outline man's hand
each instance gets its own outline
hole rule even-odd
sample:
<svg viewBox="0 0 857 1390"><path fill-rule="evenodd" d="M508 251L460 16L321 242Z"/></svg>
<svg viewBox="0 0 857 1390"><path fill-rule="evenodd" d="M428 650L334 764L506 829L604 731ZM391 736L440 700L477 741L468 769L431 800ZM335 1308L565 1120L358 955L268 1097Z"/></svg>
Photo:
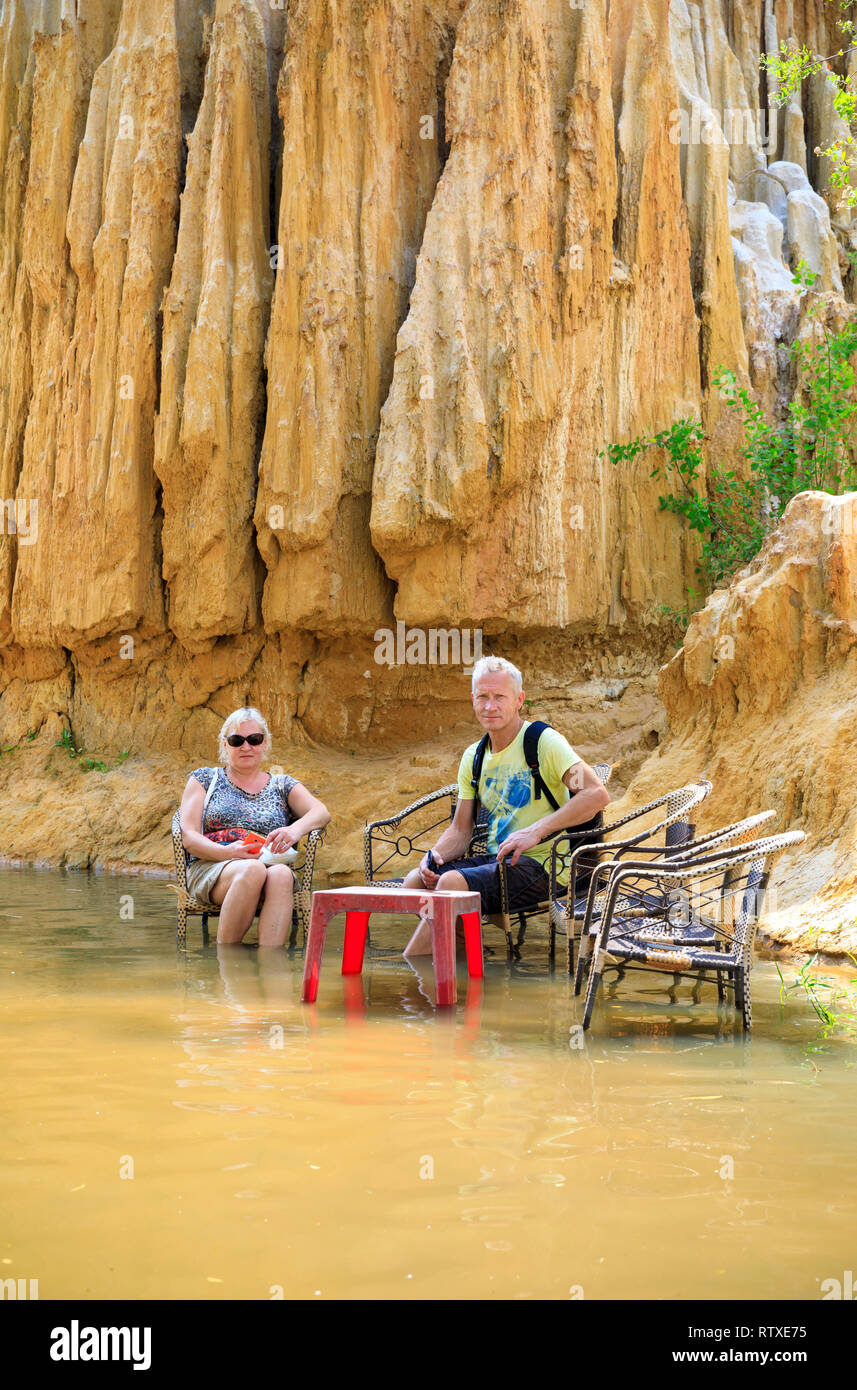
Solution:
<svg viewBox="0 0 857 1390"><path fill-rule="evenodd" d="M419 867L420 878L425 887L432 890L436 888L440 875L432 871L428 866L428 854L426 854L421 861ZM442 866L443 860L441 856L436 851L431 851L434 861L438 866Z"/></svg>
<svg viewBox="0 0 857 1390"><path fill-rule="evenodd" d="M497 860L503 860L510 856L509 861L511 865L516 865L522 853L532 848L540 843L541 835L537 828L530 827L510 834L500 845L497 851Z"/></svg>

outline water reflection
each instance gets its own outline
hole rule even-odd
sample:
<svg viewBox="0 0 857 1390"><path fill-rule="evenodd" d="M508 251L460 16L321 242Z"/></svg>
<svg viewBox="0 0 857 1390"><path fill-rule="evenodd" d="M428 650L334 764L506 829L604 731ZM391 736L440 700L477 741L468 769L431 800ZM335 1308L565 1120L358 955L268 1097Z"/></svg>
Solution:
<svg viewBox="0 0 857 1390"><path fill-rule="evenodd" d="M530 931L519 962L489 956L484 981L470 981L461 969L457 1010L436 1014L431 964L401 959L408 921L378 924L361 978L340 975L341 935L328 941L317 1006L300 1003L303 953L200 944L175 950L173 898L160 881L0 871L0 1012L5 1058L0 1176L6 1198L7 1276L39 1277L41 1296L268 1298L271 1284L294 1296L566 1298L579 1285L587 1297L818 1297L819 1281L852 1265L855 1217L847 1201L853 1163L853 1043L823 1040L817 1018L796 1000L781 1008L776 970L760 961L753 974L755 1033L747 1045L731 1009L719 1007L714 984L668 996L669 977L630 977L599 1002L592 1032L580 1036L581 1009L567 974L549 969L546 936ZM134 1182L118 1176L123 1154L135 1158ZM120 918L120 898L132 898L133 918ZM807 1047L830 1048L808 1064Z"/></svg>

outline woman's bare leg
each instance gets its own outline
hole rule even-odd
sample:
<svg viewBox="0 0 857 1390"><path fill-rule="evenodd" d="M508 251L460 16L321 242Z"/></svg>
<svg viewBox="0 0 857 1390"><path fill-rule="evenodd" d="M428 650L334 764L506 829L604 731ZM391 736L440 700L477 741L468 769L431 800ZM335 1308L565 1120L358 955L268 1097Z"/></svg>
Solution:
<svg viewBox="0 0 857 1390"><path fill-rule="evenodd" d="M242 860L226 864L211 893L212 900L221 905L218 923L217 942L223 944L236 944L241 942L251 926L268 871L265 865L251 860Z"/></svg>
<svg viewBox="0 0 857 1390"><path fill-rule="evenodd" d="M291 869L285 865L273 865L267 868L267 876L264 887L263 904L259 920L258 940L260 946L280 947L284 945L292 919L295 877Z"/></svg>
<svg viewBox="0 0 857 1390"><path fill-rule="evenodd" d="M430 923L426 920L421 919L412 937L402 954L407 957L423 955L430 955L432 951L432 939ZM441 874L437 886L437 891L468 891L467 882L461 873L452 869ZM406 878L405 884L411 887ZM427 897L432 895L426 890Z"/></svg>

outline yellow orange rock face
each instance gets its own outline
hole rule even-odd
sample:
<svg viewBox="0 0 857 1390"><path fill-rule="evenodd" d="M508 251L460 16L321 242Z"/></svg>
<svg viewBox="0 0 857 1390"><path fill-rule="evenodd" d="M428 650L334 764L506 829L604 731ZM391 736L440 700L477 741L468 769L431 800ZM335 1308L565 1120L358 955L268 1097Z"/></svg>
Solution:
<svg viewBox="0 0 857 1390"><path fill-rule="evenodd" d="M396 333L406 313L427 212L435 192L445 138L441 77L448 66L462 0L441 0L433 6L319 4L302 0L290 6L285 55L278 86L283 133L283 175L276 246L279 261L267 353L268 407L255 514L259 547L268 571L263 601L266 631L299 627L331 634L373 630L392 615L393 588L368 532L379 413L390 387Z"/></svg>
<svg viewBox="0 0 857 1390"><path fill-rule="evenodd" d="M811 835L796 863L812 909L829 895L828 949L851 937L832 920L855 887L844 756L850 700L853 542L830 540L823 501L800 498L756 567L703 609L656 689L674 631L663 610L683 607L698 555L677 517L661 510L648 456L614 468L601 451L687 415L704 422L711 455L742 467L735 427L711 380L728 366L774 417L790 384L782 350L808 323L791 271L798 257L820 268L830 322L853 314L857 220L842 208L819 148L841 133L824 73L772 117L758 59L784 40L828 53L839 47L831 5L750 0L365 0L77 0L0 0L0 694L0 781L11 809L0 833L0 855L69 863L168 864L168 821L188 768L212 760L221 719L247 700L265 709L279 758L321 790L338 815L324 862L337 875L359 873L361 820L452 778L460 748L472 735L467 672L460 664L383 664L378 649L385 632L463 629L522 666L533 711L561 726L588 759L618 761L615 786L645 796L658 778L713 773L711 813L736 817L768 801ZM769 918L778 939L805 942L799 897ZM726 610L741 635L729 669L712 656ZM122 767L87 773L57 745L64 730L92 758ZM797 774L818 748L824 776Z"/></svg>

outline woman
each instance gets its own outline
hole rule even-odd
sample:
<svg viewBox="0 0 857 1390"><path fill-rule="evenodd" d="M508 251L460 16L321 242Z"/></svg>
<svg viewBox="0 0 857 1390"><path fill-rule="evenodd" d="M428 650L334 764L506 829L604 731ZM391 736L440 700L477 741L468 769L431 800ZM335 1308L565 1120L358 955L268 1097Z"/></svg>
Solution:
<svg viewBox="0 0 857 1390"><path fill-rule="evenodd" d="M282 853L294 846L303 835L330 822L330 814L322 802L310 794L302 784L287 775L274 776L263 771L261 765L270 753L271 739L268 727L258 709L246 707L234 711L224 722L219 735L220 768L197 768L188 778L180 809L183 843L190 856L187 868L187 891L202 904L220 906L217 941L228 945L242 942L261 903L258 934L259 946L283 946L292 918L295 875L286 864L266 866L243 842L219 843L205 834L241 827L265 836L265 845L273 852ZM204 808L206 795L214 780L214 788Z"/></svg>

